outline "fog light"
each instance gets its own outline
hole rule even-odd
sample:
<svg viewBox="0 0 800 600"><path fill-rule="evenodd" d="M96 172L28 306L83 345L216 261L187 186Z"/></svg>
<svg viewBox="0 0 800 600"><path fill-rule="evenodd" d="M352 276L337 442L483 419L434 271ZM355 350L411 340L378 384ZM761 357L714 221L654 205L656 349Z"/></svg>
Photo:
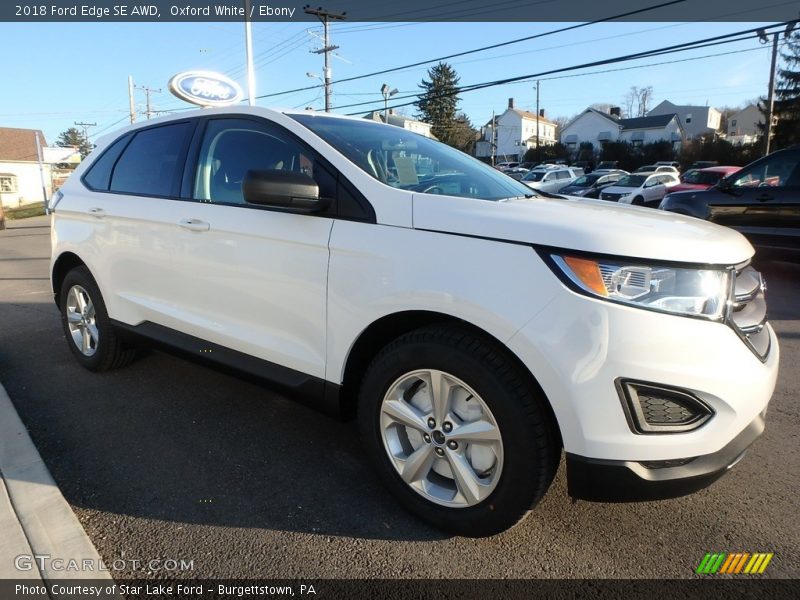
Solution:
<svg viewBox="0 0 800 600"><path fill-rule="evenodd" d="M690 431L700 427L714 415L713 410L694 393L684 390L643 382L620 379L616 383L629 425L634 432L639 434L660 433L677 433Z"/></svg>

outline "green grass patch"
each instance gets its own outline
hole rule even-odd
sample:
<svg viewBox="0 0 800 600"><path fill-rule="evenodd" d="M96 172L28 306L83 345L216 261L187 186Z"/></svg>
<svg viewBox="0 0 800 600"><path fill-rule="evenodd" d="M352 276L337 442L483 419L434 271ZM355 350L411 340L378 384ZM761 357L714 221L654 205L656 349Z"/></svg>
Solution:
<svg viewBox="0 0 800 600"><path fill-rule="evenodd" d="M45 210L43 204L40 202L15 208L4 208L5 218L9 220L23 219L31 217L45 215Z"/></svg>

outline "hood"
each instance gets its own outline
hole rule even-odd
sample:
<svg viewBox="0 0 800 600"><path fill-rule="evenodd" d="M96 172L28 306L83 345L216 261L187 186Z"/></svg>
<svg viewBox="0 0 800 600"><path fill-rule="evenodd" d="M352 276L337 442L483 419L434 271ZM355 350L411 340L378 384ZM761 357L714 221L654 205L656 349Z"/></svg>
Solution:
<svg viewBox="0 0 800 600"><path fill-rule="evenodd" d="M609 185L601 189L601 193L605 193L622 194L624 195L633 194L638 192L643 188L639 187L635 188L631 187L624 187L613 185Z"/></svg>
<svg viewBox="0 0 800 600"><path fill-rule="evenodd" d="M426 194L413 194L413 228L606 254L678 262L732 265L747 261L755 251L743 236L734 230L689 217L657 210L576 197L561 199L537 197L529 199L512 199L497 202Z"/></svg>

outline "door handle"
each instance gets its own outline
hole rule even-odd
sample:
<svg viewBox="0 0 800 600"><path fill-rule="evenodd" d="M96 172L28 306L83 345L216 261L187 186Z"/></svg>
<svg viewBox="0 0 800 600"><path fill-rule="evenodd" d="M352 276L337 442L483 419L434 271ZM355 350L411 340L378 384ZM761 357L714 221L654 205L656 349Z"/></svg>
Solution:
<svg viewBox="0 0 800 600"><path fill-rule="evenodd" d="M207 231L210 229L210 224L204 221L197 219L189 218L187 219L183 219L179 222L179 226L185 229L198 232Z"/></svg>
<svg viewBox="0 0 800 600"><path fill-rule="evenodd" d="M103 218L105 215L105 210L101 208L97 207L93 207L89 209L89 213L93 216L97 218Z"/></svg>

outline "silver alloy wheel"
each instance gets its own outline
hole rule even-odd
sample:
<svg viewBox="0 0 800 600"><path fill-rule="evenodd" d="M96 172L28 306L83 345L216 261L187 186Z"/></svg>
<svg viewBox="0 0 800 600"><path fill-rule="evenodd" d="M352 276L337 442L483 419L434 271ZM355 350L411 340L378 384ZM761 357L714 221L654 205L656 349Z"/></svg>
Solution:
<svg viewBox="0 0 800 600"><path fill-rule="evenodd" d="M94 305L87 291L79 285L75 285L70 288L67 296L65 309L68 327L73 341L82 354L87 357L93 356L97 350L99 335L96 323L96 315Z"/></svg>
<svg viewBox="0 0 800 600"><path fill-rule="evenodd" d="M465 383L451 374L439 370L427 369L406 373L391 385L382 402L379 422L384 447L393 465L404 481L413 489L428 500L444 506L459 508L474 506L488 497L499 482L503 466L503 444L500 430L492 413L480 396Z"/></svg>

